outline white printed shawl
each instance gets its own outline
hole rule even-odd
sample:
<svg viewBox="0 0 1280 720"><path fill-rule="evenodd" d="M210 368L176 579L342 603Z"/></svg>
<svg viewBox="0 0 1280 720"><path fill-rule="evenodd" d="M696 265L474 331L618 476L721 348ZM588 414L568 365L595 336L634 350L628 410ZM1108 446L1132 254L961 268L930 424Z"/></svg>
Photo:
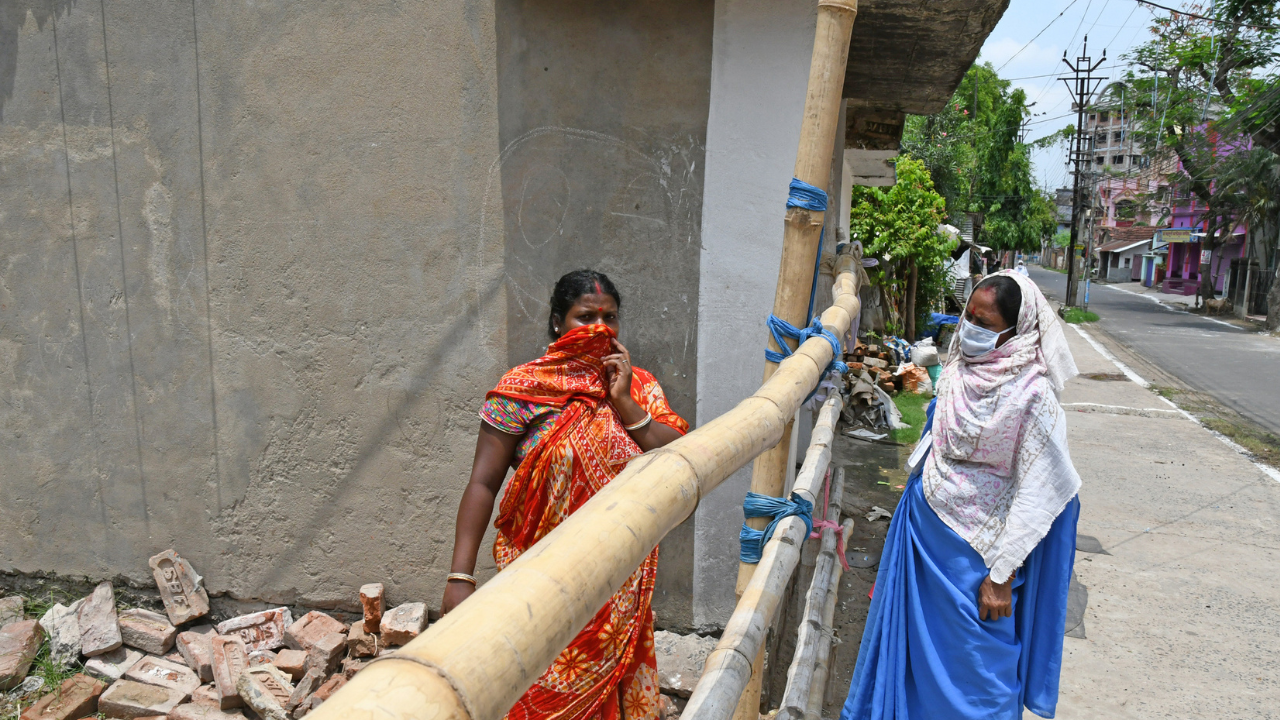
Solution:
<svg viewBox="0 0 1280 720"><path fill-rule="evenodd" d="M932 447L923 472L923 492L936 514L982 556L994 583L1006 582L1046 534L1059 513L1078 492L1081 482L1068 453L1065 419L1058 397L1066 381L1078 373L1058 319L1037 286L1028 278L1011 270L998 273L1016 280L1023 294L1015 335L999 348L974 360L962 359L956 335L951 344L948 361L941 374L932 428Z"/></svg>

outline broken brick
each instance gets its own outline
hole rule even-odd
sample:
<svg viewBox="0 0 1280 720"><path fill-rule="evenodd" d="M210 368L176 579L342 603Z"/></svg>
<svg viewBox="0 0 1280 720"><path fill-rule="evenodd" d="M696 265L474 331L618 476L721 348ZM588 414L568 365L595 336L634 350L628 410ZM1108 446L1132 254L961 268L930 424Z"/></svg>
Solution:
<svg viewBox="0 0 1280 720"><path fill-rule="evenodd" d="M215 626L219 635L237 635L244 643L247 651L266 650L273 650L284 645L284 630L293 623L288 608L275 608L230 619Z"/></svg>
<svg viewBox="0 0 1280 720"><path fill-rule="evenodd" d="M360 670L370 662L349 657L342 660L342 676L349 680Z"/></svg>
<svg viewBox="0 0 1280 720"><path fill-rule="evenodd" d="M187 703L177 707L168 714L168 720L244 720L244 716L239 710L225 711L220 710L215 706L197 703Z"/></svg>
<svg viewBox="0 0 1280 720"><path fill-rule="evenodd" d="M86 600L81 598L69 607L55 603L40 619L40 624L49 641L49 658L64 666L79 660L81 652L80 630L78 616L79 610Z"/></svg>
<svg viewBox="0 0 1280 720"><path fill-rule="evenodd" d="M129 609L120 614L118 620L120 634L125 644L155 655L165 655L173 646L176 633L176 629L164 615L142 609Z"/></svg>
<svg viewBox="0 0 1280 720"><path fill-rule="evenodd" d="M43 632L38 622L34 620L26 620L8 624L0 629L0 690L9 690L21 684L37 653L43 638Z"/></svg>
<svg viewBox="0 0 1280 720"><path fill-rule="evenodd" d="M293 691L284 706L286 710L290 713L306 700L324 681L325 675L321 669L313 668L307 671L294 687Z"/></svg>
<svg viewBox="0 0 1280 720"><path fill-rule="evenodd" d="M240 676L237 687L242 700L265 720L288 720L288 713L284 708L295 689L286 675L273 665L262 665L247 669Z"/></svg>
<svg viewBox="0 0 1280 720"><path fill-rule="evenodd" d="M239 707L242 703L237 687L238 678L248 666L248 655L243 641L238 637L226 637L218 635L211 640L212 656L211 666L219 702L219 708L224 710Z"/></svg>
<svg viewBox="0 0 1280 720"><path fill-rule="evenodd" d="M206 683L213 680L211 663L212 659L211 639L217 634L212 626L202 625L176 635L176 647L189 667Z"/></svg>
<svg viewBox="0 0 1280 720"><path fill-rule="evenodd" d="M216 686L212 685L203 685L192 692L191 701L196 704L204 705L212 708L219 709L220 705L220 700Z"/></svg>
<svg viewBox="0 0 1280 720"><path fill-rule="evenodd" d="M248 657L248 666L251 667L258 665L269 664L273 664L278 654L269 650L257 650L249 652Z"/></svg>
<svg viewBox="0 0 1280 720"><path fill-rule="evenodd" d="M379 632L382 616L385 611L385 602L384 587L382 583L372 583L361 586L359 590L360 599L363 609L363 622L365 631L370 634Z"/></svg>
<svg viewBox="0 0 1280 720"><path fill-rule="evenodd" d="M356 621L350 627L350 631L347 637L347 650L353 657L370 657L376 655L379 649L379 636L365 631L363 621Z"/></svg>
<svg viewBox="0 0 1280 720"><path fill-rule="evenodd" d="M110 683L120 679L130 668L144 657L144 653L129 647L121 647L116 650L88 659L84 667L85 673L91 676Z"/></svg>
<svg viewBox="0 0 1280 720"><path fill-rule="evenodd" d="M287 649L279 651L273 664L277 667L290 676L292 680L297 680L302 677L305 671L305 666L307 655L306 651Z"/></svg>
<svg viewBox="0 0 1280 720"><path fill-rule="evenodd" d="M334 632L322 638L314 644L308 652L306 667L310 669L320 668L326 676L332 673L336 668L346 649L346 635L341 632Z"/></svg>
<svg viewBox="0 0 1280 720"><path fill-rule="evenodd" d="M25 618L24 611L24 601L22 597L16 596L0 597L0 627L16 622L21 621Z"/></svg>
<svg viewBox="0 0 1280 720"><path fill-rule="evenodd" d="M91 657L109 652L120 647L123 643L117 620L113 588L110 582L104 582L99 584L79 609L78 618L80 632L81 654Z"/></svg>
<svg viewBox="0 0 1280 720"><path fill-rule="evenodd" d="M313 611L306 614L288 626L284 634L285 645L291 649L305 651L310 649L312 645L328 634L345 631L346 626L325 613L318 611Z"/></svg>
<svg viewBox="0 0 1280 720"><path fill-rule="evenodd" d="M312 696L321 701L326 701L346 683L347 679L341 675L335 675L320 686Z"/></svg>
<svg viewBox="0 0 1280 720"><path fill-rule="evenodd" d="M192 670L183 664L175 663L159 657L146 656L124 673L123 679L169 688L181 693L183 701L197 688L201 685L199 678Z"/></svg>
<svg viewBox="0 0 1280 720"><path fill-rule="evenodd" d="M105 683L82 674L77 674L62 682L57 690L41 698L21 714L21 720L76 720L97 713L99 697L107 687Z"/></svg>
<svg viewBox="0 0 1280 720"><path fill-rule="evenodd" d="M164 687L122 679L108 687L98 700L98 711L107 717L128 720L167 714L184 699L181 692Z"/></svg>
<svg viewBox="0 0 1280 720"><path fill-rule="evenodd" d="M176 626L205 615L209 612L209 601L200 576L196 574L189 562L177 555L174 550L169 549L150 558L149 562L167 614L172 624Z"/></svg>
<svg viewBox="0 0 1280 720"><path fill-rule="evenodd" d="M380 623L380 632L382 640L386 645L402 645L406 644L416 637L427 625L427 614L425 602L403 604L385 613Z"/></svg>

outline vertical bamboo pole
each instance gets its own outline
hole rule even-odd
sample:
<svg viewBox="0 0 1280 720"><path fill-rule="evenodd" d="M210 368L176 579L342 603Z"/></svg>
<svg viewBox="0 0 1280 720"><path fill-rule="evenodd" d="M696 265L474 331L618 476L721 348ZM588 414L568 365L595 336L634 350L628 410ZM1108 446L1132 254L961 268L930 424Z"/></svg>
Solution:
<svg viewBox="0 0 1280 720"><path fill-rule="evenodd" d="M819 0L815 37L794 177L815 186L826 187L830 176L831 154L838 124L852 28L857 12L857 0ZM775 316L797 326L806 324L814 261L823 225L823 213L788 207L784 219L784 238L773 312ZM791 432L788 426L777 445L756 458L753 467L751 491L765 495L780 496L786 476ZM735 716L736 720L757 720L759 715L760 676L763 669L762 650L753 665L751 682L743 695ZM754 571L755 565L741 564L736 588L740 597ZM766 361L764 380L771 378L778 366ZM761 529L768 523L763 519L752 519L751 526ZM770 335L768 343L771 350L781 351Z"/></svg>

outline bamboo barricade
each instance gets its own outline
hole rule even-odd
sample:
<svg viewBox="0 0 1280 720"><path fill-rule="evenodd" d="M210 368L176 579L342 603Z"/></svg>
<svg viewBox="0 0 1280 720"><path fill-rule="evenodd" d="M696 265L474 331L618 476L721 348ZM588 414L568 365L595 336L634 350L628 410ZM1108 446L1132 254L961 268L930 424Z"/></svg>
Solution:
<svg viewBox="0 0 1280 720"><path fill-rule="evenodd" d="M311 715L316 720L499 720L534 682L667 533L690 515L701 497L782 437L786 425L834 358L830 342L815 336L804 343L757 392L714 420L670 444L633 460L612 482L476 593L402 649L374 660ZM821 316L822 325L841 336L859 311L857 277L851 256L839 256L833 303Z"/></svg>
<svg viewBox="0 0 1280 720"><path fill-rule="evenodd" d="M806 599L803 619L800 625L793 659L788 671L786 688L779 706L777 720L800 720L808 714L811 706L812 691L817 685L816 669L819 651L824 643L829 648L830 629L834 618L834 605L842 568L836 553L841 550L834 528L824 527L821 533L821 548ZM824 515L829 522L839 523L845 471L841 467L835 474L835 479L829 492L829 501ZM825 689L825 676L821 684Z"/></svg>
<svg viewBox="0 0 1280 720"><path fill-rule="evenodd" d="M857 0L819 0L814 41L794 177L816 187L827 188L831 173L832 151L839 121L852 27L857 14ZM784 219L783 247L773 310L775 316L796 326L806 325L815 256L818 252L825 213L795 207L787 209ZM787 473L790 447L790 417L782 441L756 458L752 472L751 491L776 498L781 494ZM754 664L751 684L743 694L741 709L734 715L740 720L757 720L763 661L762 646ZM740 597L755 570L754 565L740 564L736 589ZM778 366L766 361L763 381L768 382ZM763 519L753 519L747 522L752 528L761 529L768 523ZM771 336L767 340L770 350L782 351Z"/></svg>
<svg viewBox="0 0 1280 720"><path fill-rule="evenodd" d="M829 593L823 612L823 624L832 634L825 633L818 641L818 647L808 701L808 708L804 714L805 720L822 720L822 710L828 693L830 658L836 641L833 634L834 615L838 597L838 591L843 572L842 566L838 565L834 568L833 591ZM841 525L842 530L837 549L840 557L847 553L847 542L854 526L854 521L850 518L846 518Z"/></svg>
<svg viewBox="0 0 1280 720"><path fill-rule="evenodd" d="M706 661L703 676L695 687L682 715L693 720L725 720L735 712L753 675L753 660L762 649L769 627L800 557L802 545L808 538L804 521L794 516L785 518L776 526L774 534L765 547L755 572L727 624L719 642ZM818 506L821 502L823 482L831 457L831 450L844 400L834 392L821 408L803 464L797 475L793 491ZM838 508L840 493L834 482L830 501Z"/></svg>

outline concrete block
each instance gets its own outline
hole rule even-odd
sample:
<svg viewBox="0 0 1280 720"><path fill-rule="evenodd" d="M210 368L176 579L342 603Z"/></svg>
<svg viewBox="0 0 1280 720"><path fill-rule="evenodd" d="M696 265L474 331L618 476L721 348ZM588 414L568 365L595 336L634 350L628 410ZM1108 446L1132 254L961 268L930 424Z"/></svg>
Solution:
<svg viewBox="0 0 1280 720"><path fill-rule="evenodd" d="M149 563L167 613L171 622L176 626L205 615L209 612L209 604L207 594L202 584L202 579L194 570L189 562L177 555L175 551L170 549L151 557Z"/></svg>
<svg viewBox="0 0 1280 720"><path fill-rule="evenodd" d="M361 586L359 593L364 615L364 628L367 633L378 633L382 616L385 610L385 598L384 587L382 583L372 583Z"/></svg>
<svg viewBox="0 0 1280 720"><path fill-rule="evenodd" d="M95 678L111 683L122 678L126 672L144 657L144 653L129 647L122 647L111 652L88 659L84 667L85 673Z"/></svg>
<svg viewBox="0 0 1280 720"><path fill-rule="evenodd" d="M164 615L142 609L129 609L120 614L118 620L120 634L125 644L154 655L165 655L173 646L177 630Z"/></svg>
<svg viewBox="0 0 1280 720"><path fill-rule="evenodd" d="M226 711L207 705L192 702L180 705L168 714L168 720L244 720L244 716L239 710Z"/></svg>
<svg viewBox="0 0 1280 720"><path fill-rule="evenodd" d="M78 613L80 633L81 653L88 657L104 654L120 647L123 643L117 617L113 588L110 582L103 582L98 585L90 596L86 598Z"/></svg>
<svg viewBox="0 0 1280 720"><path fill-rule="evenodd" d="M180 705L168 714L168 720L244 720L244 716L239 710L223 711L214 706L194 702Z"/></svg>
<svg viewBox="0 0 1280 720"><path fill-rule="evenodd" d="M306 664L307 669L320 669L326 677L333 673L346 650L346 634L341 632L335 632L325 636L315 643L308 652Z"/></svg>
<svg viewBox="0 0 1280 720"><path fill-rule="evenodd" d="M109 686L98 699L98 711L107 717L129 720L167 714L180 704L184 697L183 693L169 688L123 679Z"/></svg>
<svg viewBox="0 0 1280 720"><path fill-rule="evenodd" d="M0 627L25 619L24 610L24 601L22 597L14 596L0 598Z"/></svg>
<svg viewBox="0 0 1280 720"><path fill-rule="evenodd" d="M77 674L64 681L56 691L41 698L21 714L21 720L77 720L98 712L98 697L105 691L107 684L83 674Z"/></svg>
<svg viewBox="0 0 1280 720"><path fill-rule="evenodd" d="M318 611L312 611L301 617L286 628L284 636L284 644L291 649L305 651L310 649L313 644L330 633L345 632L346 626L325 613Z"/></svg>
<svg viewBox="0 0 1280 720"><path fill-rule="evenodd" d="M219 635L236 635L243 641L247 651L264 650L272 650L284 646L284 631L293 622L288 608L275 608L230 619L215 626Z"/></svg>
<svg viewBox="0 0 1280 720"><path fill-rule="evenodd" d="M44 632L49 639L50 649L49 657L64 666L79 660L81 652L80 630L78 616L79 610L85 599L79 599L69 607L57 603L40 618L40 624Z"/></svg>
<svg viewBox="0 0 1280 720"><path fill-rule="evenodd" d="M237 686L238 678L248 666L248 655L243 641L238 637L227 637L219 635L211 639L212 656L211 665L219 702L218 707L223 710L239 707L242 703Z"/></svg>
<svg viewBox="0 0 1280 720"><path fill-rule="evenodd" d="M403 604L385 613L380 623L380 632L383 643L387 645L404 645L416 637L426 627L427 621L426 604L421 602Z"/></svg>
<svg viewBox="0 0 1280 720"><path fill-rule="evenodd" d="M364 621L357 621L351 625L347 638L347 647L349 654L355 657L371 657L376 655L379 649L380 639L378 635L366 632Z"/></svg>
<svg viewBox="0 0 1280 720"><path fill-rule="evenodd" d="M325 675L321 669L311 667L303 676L294 687L293 691L284 706L286 710L291 713L308 698L312 695L317 688L324 682Z"/></svg>
<svg viewBox="0 0 1280 720"><path fill-rule="evenodd" d="M124 674L123 679L155 685L172 689L182 694L182 700L186 700L201 684L198 676L184 664L175 663L159 657L147 656L135 664Z"/></svg>
<svg viewBox="0 0 1280 720"><path fill-rule="evenodd" d="M307 653L300 650L285 649L280 651L277 655L273 664L290 676L292 680L296 681L304 675Z"/></svg>
<svg viewBox="0 0 1280 720"><path fill-rule="evenodd" d="M247 669L240 676L237 685L242 700L265 720L288 720L289 715L285 708L294 689L287 676L277 668L271 665L262 665Z"/></svg>
<svg viewBox="0 0 1280 720"><path fill-rule="evenodd" d="M660 689L664 692L687 698L702 675L707 658L718 642L715 638L676 634L664 631L656 631L654 637L654 649L656 654Z"/></svg>
<svg viewBox="0 0 1280 720"><path fill-rule="evenodd" d="M216 631L212 626L202 625L177 634L175 644L187 665L200 677L202 681L207 683L213 680L211 663L212 659L211 639L216 635Z"/></svg>
<svg viewBox="0 0 1280 720"><path fill-rule="evenodd" d="M37 653L44 636L43 630L36 620L25 620L8 624L0 629L0 690L9 690L20 685L24 679Z"/></svg>
<svg viewBox="0 0 1280 720"><path fill-rule="evenodd" d="M203 685L193 691L191 699L192 703L198 704L217 709L220 707L220 700L216 686L212 685Z"/></svg>

